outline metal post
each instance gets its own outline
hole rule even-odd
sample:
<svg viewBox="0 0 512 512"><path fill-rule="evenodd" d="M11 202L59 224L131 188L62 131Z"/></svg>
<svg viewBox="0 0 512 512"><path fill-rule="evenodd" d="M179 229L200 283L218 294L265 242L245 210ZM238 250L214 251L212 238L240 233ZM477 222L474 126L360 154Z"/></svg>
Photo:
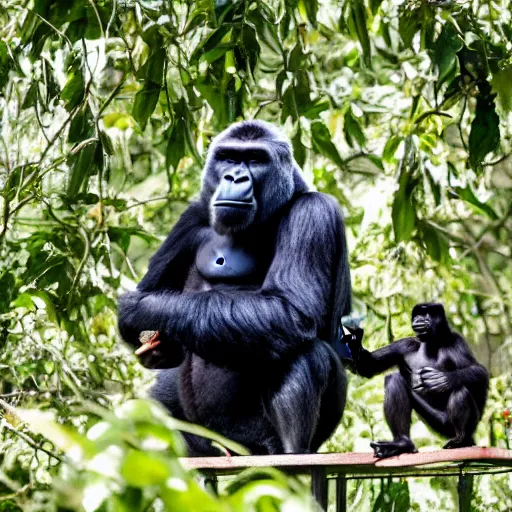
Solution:
<svg viewBox="0 0 512 512"><path fill-rule="evenodd" d="M473 486L473 475L468 474L461 472L459 475L458 486L459 508L459 512L470 512L471 508L471 502Z"/></svg>
<svg viewBox="0 0 512 512"><path fill-rule="evenodd" d="M347 481L345 475L339 474L336 479L336 512L346 512L347 508Z"/></svg>
<svg viewBox="0 0 512 512"><path fill-rule="evenodd" d="M326 511L328 506L328 483L326 475L325 467L316 467L311 469L311 488L313 496L322 508L322 509Z"/></svg>

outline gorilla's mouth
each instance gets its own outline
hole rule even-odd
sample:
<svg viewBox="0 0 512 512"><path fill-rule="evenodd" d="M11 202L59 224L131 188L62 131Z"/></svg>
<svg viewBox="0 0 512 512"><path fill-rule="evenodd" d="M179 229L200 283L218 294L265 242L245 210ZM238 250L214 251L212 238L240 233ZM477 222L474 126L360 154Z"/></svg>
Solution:
<svg viewBox="0 0 512 512"><path fill-rule="evenodd" d="M417 322L419 323L414 323L412 326L414 331L418 334L424 334L428 332L430 325L427 321L427 323L421 323Z"/></svg>
<svg viewBox="0 0 512 512"><path fill-rule="evenodd" d="M218 200L214 202L214 206L217 207L229 207L243 209L249 209L253 207L253 201L251 200L246 201L232 200L226 200L222 199L224 200Z"/></svg>

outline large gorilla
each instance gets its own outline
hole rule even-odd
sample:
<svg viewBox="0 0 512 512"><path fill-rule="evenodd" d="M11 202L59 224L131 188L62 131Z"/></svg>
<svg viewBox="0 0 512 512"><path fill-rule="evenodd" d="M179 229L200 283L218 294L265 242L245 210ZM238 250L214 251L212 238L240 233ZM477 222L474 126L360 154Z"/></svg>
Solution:
<svg viewBox="0 0 512 512"><path fill-rule="evenodd" d="M123 294L119 304L119 329L124 340L138 349L143 365L161 369L151 395L164 404L173 416L206 426L245 445L258 454L292 453L316 451L334 430L342 415L346 397L346 376L339 359L331 347L337 335L340 317L350 311L351 287L343 218L335 200L323 194L309 191L293 158L289 141L272 125L258 121L246 121L231 126L214 140L208 152L200 200L190 205L150 262L149 269L136 291ZM190 435L187 439L190 455L207 455L220 453L208 441ZM141 331L158 331L152 338L140 341Z"/></svg>

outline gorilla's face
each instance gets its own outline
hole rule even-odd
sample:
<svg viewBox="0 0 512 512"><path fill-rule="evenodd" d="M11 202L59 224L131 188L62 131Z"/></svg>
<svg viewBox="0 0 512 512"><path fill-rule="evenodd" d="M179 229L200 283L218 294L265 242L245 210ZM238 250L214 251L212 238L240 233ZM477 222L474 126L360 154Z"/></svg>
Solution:
<svg viewBox="0 0 512 512"><path fill-rule="evenodd" d="M203 199L209 202L211 224L218 233L225 234L242 232L252 225L264 222L289 201L293 195L296 181L303 184L302 178L295 176L296 170L288 143L276 129L260 122L249 121L236 124L218 137L210 149L204 177L203 190Z"/></svg>
<svg viewBox="0 0 512 512"><path fill-rule="evenodd" d="M434 340L445 332L449 328L444 308L440 303L426 303L424 304L418 304L413 308L412 315L412 327L419 339L425 341Z"/></svg>

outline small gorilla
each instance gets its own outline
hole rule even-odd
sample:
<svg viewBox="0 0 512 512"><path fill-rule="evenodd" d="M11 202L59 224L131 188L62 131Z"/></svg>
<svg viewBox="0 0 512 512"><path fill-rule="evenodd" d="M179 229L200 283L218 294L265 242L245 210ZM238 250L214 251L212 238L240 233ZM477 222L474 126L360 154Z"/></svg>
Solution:
<svg viewBox="0 0 512 512"><path fill-rule="evenodd" d="M219 135L210 146L205 167L200 200L190 205L150 262L148 271L135 292L124 293L119 302L119 330L125 341L138 348L136 352L147 367L161 369L151 395L166 406L172 415L207 427L243 444L257 454L294 453L315 451L331 434L341 419L346 399L346 378L344 369L332 346L337 335L340 317L350 311L351 287L343 217L335 200L327 195L309 191L293 158L289 141L272 125L258 121L247 121L235 124ZM190 455L214 455L219 453L207 440L194 436L186 436Z"/></svg>
<svg viewBox="0 0 512 512"><path fill-rule="evenodd" d="M348 343L353 355L355 368L360 375L369 378L397 365L399 371L386 376L384 410L387 422L393 435L393 441L372 442L376 457L383 458L417 451L410 437L411 414L413 409L422 417L431 428L449 440L443 448L456 448L474 445L473 436L485 406L489 383L488 371L476 361L464 338L449 327L443 304L433 303L417 304L412 310L412 327L417 336L401 339L371 353L361 346L362 329L355 333Z"/></svg>

